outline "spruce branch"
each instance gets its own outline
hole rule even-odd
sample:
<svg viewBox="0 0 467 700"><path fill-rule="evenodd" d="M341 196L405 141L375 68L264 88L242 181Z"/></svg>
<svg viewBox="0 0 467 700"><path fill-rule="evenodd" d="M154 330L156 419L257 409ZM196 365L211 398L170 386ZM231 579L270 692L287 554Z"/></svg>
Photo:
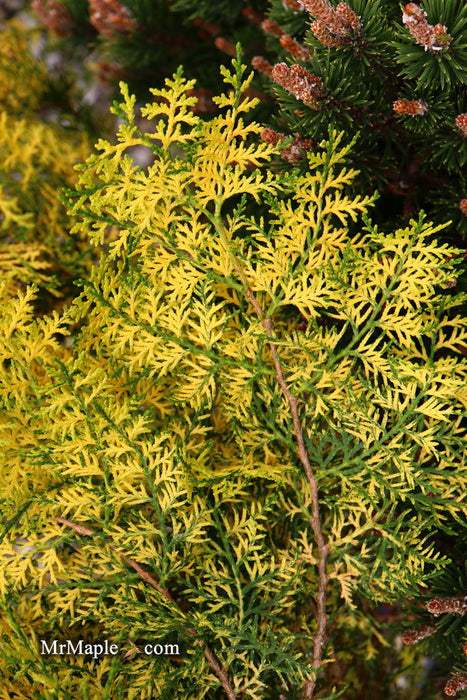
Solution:
<svg viewBox="0 0 467 700"><path fill-rule="evenodd" d="M160 586L156 579L133 559L127 556L113 544L106 542L110 548L114 550L126 564L135 570L140 577L154 588L169 602L178 608L179 607L168 590ZM209 665L219 680L226 693L229 700L236 700L236 696L230 683L227 674L222 669L214 655L206 644L202 640L198 640L197 644L204 648L204 655ZM73 522L61 517L56 516L55 521L72 529L79 534L87 536L95 536L96 532L89 528ZM197 636L196 630L192 628L187 628L186 632L193 636Z"/></svg>

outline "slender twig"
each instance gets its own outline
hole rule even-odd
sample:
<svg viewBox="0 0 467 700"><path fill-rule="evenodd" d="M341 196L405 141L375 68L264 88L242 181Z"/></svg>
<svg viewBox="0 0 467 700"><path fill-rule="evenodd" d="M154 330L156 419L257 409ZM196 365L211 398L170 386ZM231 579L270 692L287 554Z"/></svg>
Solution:
<svg viewBox="0 0 467 700"><path fill-rule="evenodd" d="M106 544L118 554L124 562L136 571L140 577L154 588L168 601L177 607L177 604L167 589L162 588L155 578L150 574L133 559L128 557L112 543L106 541ZM204 648L204 655L209 665L219 680L227 695L228 700L236 700L235 694L227 676L211 651L202 640L198 640L198 645ZM81 535L92 536L97 534L94 530L73 522L61 517L54 517L57 522L71 528ZM192 627L185 631L192 636L197 636L197 632Z"/></svg>
<svg viewBox="0 0 467 700"><path fill-rule="evenodd" d="M317 616L316 614L317 630L313 639L313 658L312 667L316 673L322 664L322 649L326 640L327 617L326 612L326 591L328 582L327 563L329 548L325 541L322 529L319 509L318 484L310 463L304 440L304 436L298 412L298 400L291 392L285 378L277 352L277 347L273 340L273 328L271 319L265 317L262 309L252 290L248 286L246 295L256 312L268 336L272 356L277 375L277 380L288 402L292 416L294 431L298 446L298 456L304 468L311 495L311 517L310 522L318 549L318 590L316 598ZM315 673L313 678L305 683L303 694L303 700L312 699L317 677Z"/></svg>
<svg viewBox="0 0 467 700"><path fill-rule="evenodd" d="M235 695L226 674L222 669L212 653L209 648L204 645L204 642L198 641L199 645L204 647L204 651L205 657L209 664L216 674L220 680L223 687L226 691L229 700L235 700Z"/></svg>

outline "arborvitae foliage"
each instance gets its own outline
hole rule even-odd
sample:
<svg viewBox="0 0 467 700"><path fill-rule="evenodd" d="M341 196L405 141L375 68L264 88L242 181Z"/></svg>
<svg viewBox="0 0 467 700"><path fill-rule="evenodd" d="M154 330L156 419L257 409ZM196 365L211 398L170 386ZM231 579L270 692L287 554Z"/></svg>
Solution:
<svg viewBox="0 0 467 700"><path fill-rule="evenodd" d="M90 245L100 247L110 226L118 230L83 283L80 298L59 314L34 319L32 287L3 303L0 428L2 517L0 581L3 637L0 652L3 697L82 698L331 698L350 682L346 697L361 698L356 664L375 652L368 640L379 632L373 619L354 605L361 595L377 601L414 593L449 562L437 551L436 538L464 515L466 482L464 410L467 367L460 350L467 337L466 320L455 311L464 298L443 293L456 274L456 250L435 241L438 228L423 219L384 235L366 217L372 200L346 193L359 173L346 164L352 147L333 131L309 156L307 174L280 175L268 169L276 147L258 142L261 126L243 121L256 101L242 95L250 84L237 60L233 72L222 71L229 91L215 100L222 113L206 122L191 111L196 99L186 93L195 86L178 72L142 111L154 124L152 133L142 134L135 125L135 99L122 84L123 102L114 108L123 121L114 144L101 140L81 171L77 192L69 191L70 213L80 219L74 234L90 231ZM101 640L121 644L119 653L96 659L40 655L39 639ZM125 149L137 143L151 148L156 161L145 170L134 166ZM145 655L147 643L179 644L180 655ZM262 218L244 214L251 198L266 212ZM80 324L72 348L57 342ZM361 233L347 235L351 220Z"/></svg>
<svg viewBox="0 0 467 700"><path fill-rule="evenodd" d="M9 22L6 27L2 27L0 50L0 108L16 114L33 112L39 108L44 92L47 88L47 70L45 65L34 59L29 50L27 32L14 22Z"/></svg>
<svg viewBox="0 0 467 700"><path fill-rule="evenodd" d="M39 299L43 310L60 297L69 297L76 292L71 282L83 275L89 266L91 253L84 234L71 239L69 232L74 223L59 200L62 187L73 185L78 177L73 167L89 154L90 147L83 129L67 120L68 128L60 123L60 113L55 113L55 123L37 119L48 105L51 82L45 65L29 55L26 33L13 25L3 31L0 49L0 267L3 280L12 294L26 283L35 282L42 290Z"/></svg>

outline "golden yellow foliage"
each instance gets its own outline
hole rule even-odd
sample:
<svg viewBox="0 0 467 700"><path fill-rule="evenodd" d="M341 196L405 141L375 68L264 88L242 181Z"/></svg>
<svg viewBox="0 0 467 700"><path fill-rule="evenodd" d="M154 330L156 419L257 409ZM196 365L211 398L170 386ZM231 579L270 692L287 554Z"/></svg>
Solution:
<svg viewBox="0 0 467 700"><path fill-rule="evenodd" d="M114 109L124 119L115 143L102 140L81 170L77 191L68 198L76 235L88 234L94 246L101 245L111 224L117 231L82 284L82 294L62 313L35 319L31 288L10 300L1 327L3 337L0 487L5 522L0 544L0 586L4 613L25 651L0 652L2 670L11 685L14 672L51 699L58 688L64 697L217 697L226 671L234 697L275 698L283 684L297 694L315 672L309 667L317 625L312 606L323 577L316 572L321 558L312 524L312 494L298 454L297 429L287 392L295 398L303 445L319 487L321 525L329 548L326 602L334 620L333 635L351 641L353 656L371 657L367 636L378 632L353 604L356 594L384 600L411 593L444 564L431 536L465 514L466 467L463 393L467 371L460 344L466 344L466 319L455 312L463 298L441 293L455 271L454 250L435 241L436 228L421 219L390 235L378 231L366 217L372 201L345 192L357 173L345 164L351 150L334 131L309 158L309 173L280 175L268 168L275 148L257 142L261 126L244 118L254 101L239 98L249 83L238 60L233 73L223 71L229 91L216 100L224 112L206 122L190 111L194 98L185 94L193 85L178 72L144 109L155 122L153 134L141 134L134 121L135 100L122 85L123 102ZM100 663L41 657L36 639L79 634L133 644L131 665L121 653ZM182 657L146 657L139 648L147 640L181 641ZM145 170L134 165L125 150L134 144L151 145L156 161ZM80 328L71 348L56 339L70 334L77 323ZM329 665L333 651L327 646L322 662Z"/></svg>

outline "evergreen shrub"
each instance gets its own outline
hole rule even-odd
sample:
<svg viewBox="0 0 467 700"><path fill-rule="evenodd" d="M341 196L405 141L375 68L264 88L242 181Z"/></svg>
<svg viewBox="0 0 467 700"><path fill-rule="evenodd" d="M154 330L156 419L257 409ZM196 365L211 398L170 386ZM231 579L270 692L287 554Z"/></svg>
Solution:
<svg viewBox="0 0 467 700"><path fill-rule="evenodd" d="M193 84L178 71L141 111L154 127L144 135L135 124L135 98L122 83L123 100L113 110L123 120L114 143L102 139L80 170L78 186L66 192L75 237L85 232L98 260L82 280L80 295L64 309L39 316L33 310L38 288L31 286L3 299L0 387L1 608L0 697L57 698L307 698L362 697L357 668L374 655L379 626L359 603L398 600L419 591L450 563L437 544L440 533L448 536L465 518L466 466L465 462L466 320L459 311L465 296L448 291L457 272L459 251L436 239L442 229L421 217L392 232L381 232L369 219L373 198L349 191L359 172L347 164L353 149L334 129L308 155L308 171L281 173L269 167L280 147L257 141L262 126L244 119L257 101L245 94L251 81L237 58L232 72L224 68L225 92L215 99L220 113L208 122L194 113ZM54 639L92 642L104 638L120 646L119 654L95 658L42 655L41 641ZM125 150L137 144L151 148L156 159L147 169L135 166ZM179 644L180 654L146 656L143 650L146 642ZM247 205L253 199L262 215L252 216Z"/></svg>
<svg viewBox="0 0 467 700"><path fill-rule="evenodd" d="M90 143L83 126L59 111L54 111L50 120L46 118L52 86L49 73L44 62L34 58L30 53L28 32L11 22L1 33L0 60L0 271L9 295L13 295L28 284L35 283L41 291L36 298L36 310L47 311L73 296L76 291L72 282L85 273L92 261L86 234L71 238L69 234L74 222L59 199L63 187L76 184L77 174L73 167L87 157L90 151Z"/></svg>

